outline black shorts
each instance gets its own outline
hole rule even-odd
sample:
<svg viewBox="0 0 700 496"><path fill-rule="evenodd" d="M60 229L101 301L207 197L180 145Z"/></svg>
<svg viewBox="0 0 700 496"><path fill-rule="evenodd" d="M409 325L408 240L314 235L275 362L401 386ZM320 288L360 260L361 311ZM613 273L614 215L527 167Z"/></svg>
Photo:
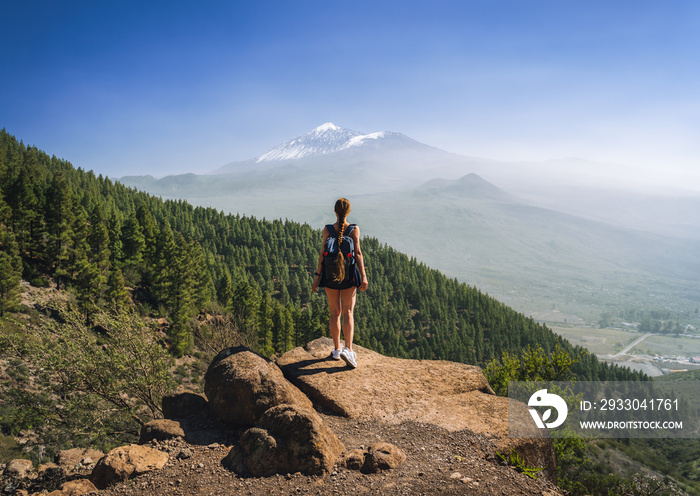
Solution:
<svg viewBox="0 0 700 496"><path fill-rule="evenodd" d="M323 273L319 281L319 287L327 288L331 289L340 290L348 289L352 287L360 287L361 281L357 267L354 264L351 269L343 281L337 282L332 280L328 281Z"/></svg>

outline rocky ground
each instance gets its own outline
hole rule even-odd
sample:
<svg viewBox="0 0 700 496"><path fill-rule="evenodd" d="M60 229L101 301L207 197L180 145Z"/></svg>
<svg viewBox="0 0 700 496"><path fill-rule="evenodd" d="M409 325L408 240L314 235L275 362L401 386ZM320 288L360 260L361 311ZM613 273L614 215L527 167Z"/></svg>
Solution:
<svg viewBox="0 0 700 496"><path fill-rule="evenodd" d="M255 425L265 409L280 403L292 403L316 410L327 427L343 444L346 451L363 450L378 442L391 443L401 449L407 458L398 467L370 474L346 468L341 461L322 476L304 475L300 473L282 474L266 477L243 477L228 469L221 462L229 453L247 427L231 427L231 419L222 419L221 409L228 410L248 394L244 391L226 393L224 399L234 398L233 404L189 394L183 395L194 402L175 404L173 409L163 402L165 418L178 419L181 437L160 441L143 440L151 447L167 453L169 457L165 466L99 491L103 495L222 495L239 494L259 496L309 494L328 495L419 495L450 494L555 496L562 494L550 480L554 473L552 447L544 440L511 440L507 434L507 400L494 396L480 369L461 364L395 359L356 346L362 364L356 370L348 369L343 362L329 359L330 340L320 339L289 352L278 360L279 367L259 357L260 363L243 363L224 380L239 384L246 375L246 387L258 388L243 411L255 410L251 405L267 404L245 424ZM76 496L85 492L57 491L68 480L89 478L97 460L96 455L74 472L59 465L21 480L0 475L0 493L20 495L44 494ZM497 454L506 452L515 447L535 465L545 467L536 480L505 464ZM293 395L281 394L290 388L297 392ZM211 387L208 396L214 396L215 388ZM278 402L267 405L271 398Z"/></svg>
<svg viewBox="0 0 700 496"><path fill-rule="evenodd" d="M453 432L431 425L409 422L397 425L387 425L375 421L357 420L322 414L324 420L338 436L348 449L361 448L378 441L390 442L401 448L407 456L406 462L396 469L374 474L366 474L338 466L327 476L306 476L297 473L258 478L243 478L223 467L221 461L229 451L231 445L226 442L203 445L189 444L179 439L153 445L170 453L170 460L163 470L152 472L123 483L118 483L99 493L105 495L224 495L237 494L257 496L310 494L341 496L361 494L400 495L468 494L481 495L535 495L552 496L560 494L555 486L541 478L535 480L501 463L487 439L467 431ZM236 432L221 433L231 442L236 436ZM209 435L202 439L213 440Z"/></svg>

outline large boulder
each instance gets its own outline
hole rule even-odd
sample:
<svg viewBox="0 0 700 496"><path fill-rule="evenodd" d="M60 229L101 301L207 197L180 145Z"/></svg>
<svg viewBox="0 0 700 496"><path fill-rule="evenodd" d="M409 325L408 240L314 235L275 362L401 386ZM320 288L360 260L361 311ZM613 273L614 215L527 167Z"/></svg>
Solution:
<svg viewBox="0 0 700 496"><path fill-rule="evenodd" d="M58 451L54 457L54 462L67 474L72 474L83 470L89 467L93 467L105 454L101 451L88 448L73 448L71 449Z"/></svg>
<svg viewBox="0 0 700 496"><path fill-rule="evenodd" d="M97 494L98 490L92 482L86 479L79 479L66 482L61 486L61 496L81 496L91 494Z"/></svg>
<svg viewBox="0 0 700 496"><path fill-rule="evenodd" d="M358 357L358 367L350 370L343 361L332 360L329 356L334 344L327 338L321 338L283 354L277 361L284 375L319 406L346 417L378 420L392 424L412 421L435 425L451 431L468 430L491 439L496 452L507 453L514 448L530 466L545 467L546 476L555 478L556 468L553 445L537 428L528 426L528 436L521 438L509 438L509 404L511 409L511 418L522 418L524 423L531 418L525 404L496 396L480 368L460 363L434 360L416 360L388 357L357 345L352 346Z"/></svg>
<svg viewBox="0 0 700 496"><path fill-rule="evenodd" d="M33 464L31 460L25 459L13 459L5 467L3 475L10 477L21 479L29 477L29 475L33 473Z"/></svg>
<svg viewBox="0 0 700 496"><path fill-rule="evenodd" d="M163 416L167 419L177 419L200 418L207 413L209 407L206 398L199 394L185 391L186 392L175 393L167 395L162 398L162 404Z"/></svg>
<svg viewBox="0 0 700 496"><path fill-rule="evenodd" d="M325 424L315 411L292 405L280 405L267 410L256 427L247 430L223 461L224 465L242 475L263 476L299 472L311 475L321 475L331 470L345 448L337 437Z"/></svg>
<svg viewBox="0 0 700 496"><path fill-rule="evenodd" d="M283 404L294 404L309 409L313 408L311 401L286 379L276 364L264 358L244 346L225 349L214 358L205 375L205 390L212 414L222 422L236 425L253 426L269 408Z"/></svg>
<svg viewBox="0 0 700 496"><path fill-rule="evenodd" d="M92 473L92 481L97 488L104 489L113 483L130 479L154 470L162 469L168 461L168 454L145 446L135 445L117 447L111 451L98 462Z"/></svg>
<svg viewBox="0 0 700 496"><path fill-rule="evenodd" d="M139 444L145 444L153 440L162 441L179 437L183 438L185 437L185 433L179 422L168 419L155 419L142 426L140 435Z"/></svg>

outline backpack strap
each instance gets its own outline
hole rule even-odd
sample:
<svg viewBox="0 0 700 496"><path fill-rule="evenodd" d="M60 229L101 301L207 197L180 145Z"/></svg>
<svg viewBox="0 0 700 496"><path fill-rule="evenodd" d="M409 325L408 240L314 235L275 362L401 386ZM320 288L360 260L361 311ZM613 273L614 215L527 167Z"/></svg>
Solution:
<svg viewBox="0 0 700 496"><path fill-rule="evenodd" d="M338 235L335 229L333 224L330 224L325 226L329 233L329 237L330 236L335 238ZM356 227L356 224L349 224L344 233L344 236L349 235L354 228Z"/></svg>

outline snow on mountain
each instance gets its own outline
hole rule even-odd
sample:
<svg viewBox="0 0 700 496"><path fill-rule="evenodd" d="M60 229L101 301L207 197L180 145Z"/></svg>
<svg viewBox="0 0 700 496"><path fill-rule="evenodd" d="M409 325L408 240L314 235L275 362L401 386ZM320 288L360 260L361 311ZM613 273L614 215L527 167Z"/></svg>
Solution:
<svg viewBox="0 0 700 496"><path fill-rule="evenodd" d="M366 134L347 129L341 128L330 122L328 122L305 134L294 138L275 147L258 157L256 163L271 161L295 160L314 155L328 154L364 144L367 140L378 140L395 133L381 132Z"/></svg>

